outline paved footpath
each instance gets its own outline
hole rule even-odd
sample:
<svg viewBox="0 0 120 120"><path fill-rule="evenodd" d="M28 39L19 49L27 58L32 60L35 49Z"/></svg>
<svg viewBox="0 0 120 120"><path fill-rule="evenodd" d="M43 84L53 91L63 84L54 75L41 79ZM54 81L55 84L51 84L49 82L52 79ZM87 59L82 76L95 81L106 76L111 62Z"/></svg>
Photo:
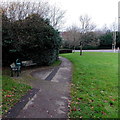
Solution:
<svg viewBox="0 0 120 120"><path fill-rule="evenodd" d="M60 66L53 69L53 68L44 71L40 70L35 71L30 74L34 77L35 77L36 80L31 81L31 85L35 88L39 89L39 91L34 95L20 112L17 118L67 118L68 108L68 100L70 96L70 83L72 75L71 70L71 62L70 62L66 59L62 57L59 58L63 61L62 62Z"/></svg>

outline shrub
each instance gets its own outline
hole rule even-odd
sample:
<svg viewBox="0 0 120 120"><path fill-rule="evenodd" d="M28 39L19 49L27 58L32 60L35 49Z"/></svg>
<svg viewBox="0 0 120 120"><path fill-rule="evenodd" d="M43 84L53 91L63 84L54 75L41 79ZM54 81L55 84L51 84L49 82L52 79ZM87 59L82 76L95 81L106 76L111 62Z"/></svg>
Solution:
<svg viewBox="0 0 120 120"><path fill-rule="evenodd" d="M50 25L49 26L49 21L42 18L37 14L34 14L30 15L26 18L24 20L20 20L12 22L8 22L10 23L10 27L5 27L5 24L3 24L3 47L7 48L7 52L6 53L6 49L3 49L4 54L6 54L8 55L3 57L3 62L8 63L7 60L8 61L12 62L16 60L17 58L27 60L32 60L40 65L48 65L54 62L58 57L58 53L61 42L61 39L59 35L59 32L56 30ZM5 34L8 33L10 34ZM5 61L6 59L7 61Z"/></svg>

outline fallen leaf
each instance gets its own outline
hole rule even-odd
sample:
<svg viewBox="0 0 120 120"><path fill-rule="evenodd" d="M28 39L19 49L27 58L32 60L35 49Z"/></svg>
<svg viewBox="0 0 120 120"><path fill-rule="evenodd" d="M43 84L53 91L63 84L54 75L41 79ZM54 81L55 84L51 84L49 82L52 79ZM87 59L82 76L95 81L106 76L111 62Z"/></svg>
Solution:
<svg viewBox="0 0 120 120"><path fill-rule="evenodd" d="M103 110L102 113L103 115L107 115L106 114Z"/></svg>
<svg viewBox="0 0 120 120"><path fill-rule="evenodd" d="M76 111L77 109L75 107L70 110L72 111Z"/></svg>
<svg viewBox="0 0 120 120"><path fill-rule="evenodd" d="M89 100L89 102L94 102L94 100Z"/></svg>
<svg viewBox="0 0 120 120"><path fill-rule="evenodd" d="M104 99L104 103L107 103L109 101L105 100Z"/></svg>
<svg viewBox="0 0 120 120"><path fill-rule="evenodd" d="M82 100L84 98L77 98L77 100Z"/></svg>
<svg viewBox="0 0 120 120"><path fill-rule="evenodd" d="M115 99L111 99L111 101L117 101Z"/></svg>
<svg viewBox="0 0 120 120"><path fill-rule="evenodd" d="M12 97L12 95L6 95L6 97Z"/></svg>

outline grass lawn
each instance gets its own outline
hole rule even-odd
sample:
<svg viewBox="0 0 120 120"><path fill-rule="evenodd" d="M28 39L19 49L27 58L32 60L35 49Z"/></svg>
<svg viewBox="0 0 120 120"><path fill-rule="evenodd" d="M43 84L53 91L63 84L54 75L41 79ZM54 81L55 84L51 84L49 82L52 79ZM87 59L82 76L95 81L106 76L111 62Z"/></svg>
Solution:
<svg viewBox="0 0 120 120"><path fill-rule="evenodd" d="M22 96L26 94L29 89L31 89L31 87L27 85L20 83L19 83L10 77L8 76L3 75L2 78L2 114L4 114L11 108L20 100Z"/></svg>
<svg viewBox="0 0 120 120"><path fill-rule="evenodd" d="M62 54L62 56L68 58L73 64L73 77L71 85L71 99L69 105L70 103L70 110L69 114L70 118L118 118L118 53L92 53L87 52L82 55L84 56L80 56L79 53Z"/></svg>

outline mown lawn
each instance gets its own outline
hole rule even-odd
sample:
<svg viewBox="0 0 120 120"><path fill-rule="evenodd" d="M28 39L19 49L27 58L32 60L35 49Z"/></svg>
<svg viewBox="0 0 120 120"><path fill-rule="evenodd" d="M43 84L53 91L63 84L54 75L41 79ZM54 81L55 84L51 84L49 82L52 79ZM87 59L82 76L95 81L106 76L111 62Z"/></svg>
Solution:
<svg viewBox="0 0 120 120"><path fill-rule="evenodd" d="M118 54L116 53L87 53L87 52L82 55L84 56L80 56L79 53L63 54L61 55L64 57L68 58L73 64L73 77L71 85L71 100L69 104L70 106L70 110L69 114L70 118L118 118Z"/></svg>

